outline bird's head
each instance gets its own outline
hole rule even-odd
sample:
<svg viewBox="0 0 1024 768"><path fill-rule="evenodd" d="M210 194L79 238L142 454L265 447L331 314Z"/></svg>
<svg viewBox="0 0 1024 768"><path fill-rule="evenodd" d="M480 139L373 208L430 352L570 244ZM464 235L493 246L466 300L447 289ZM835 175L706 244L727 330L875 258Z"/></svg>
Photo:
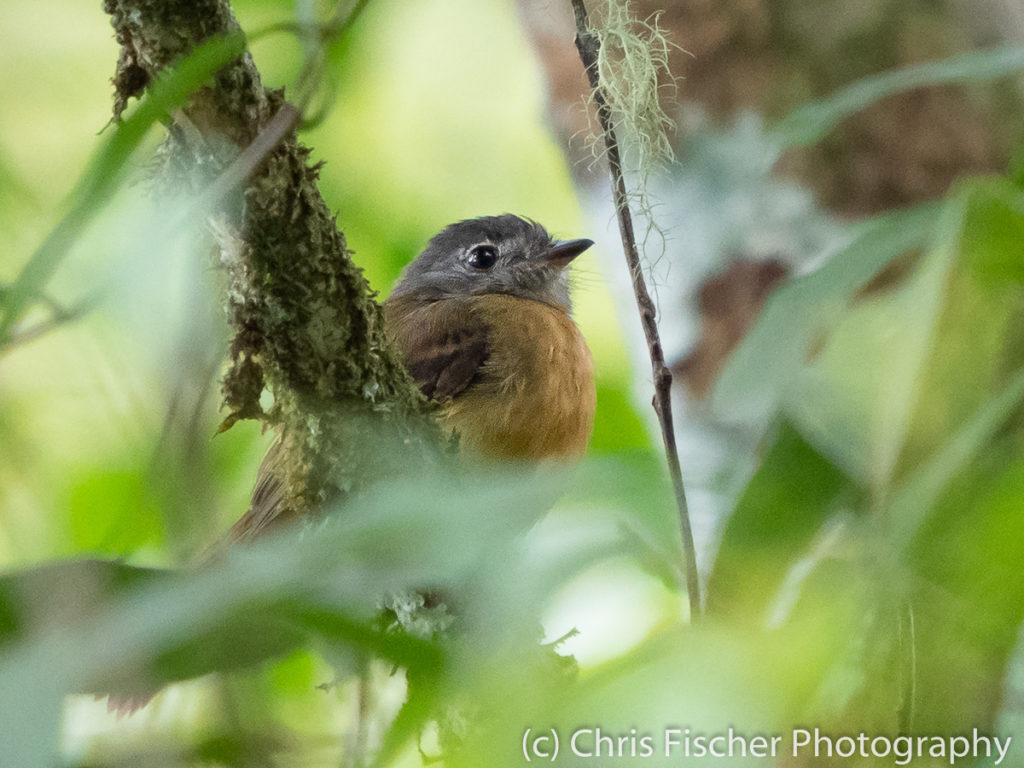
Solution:
<svg viewBox="0 0 1024 768"><path fill-rule="evenodd" d="M393 293L394 297L409 296L426 301L491 294L501 294L538 301L570 310L568 267L574 258L594 244L588 238L556 242L542 226L533 221L509 214L461 221L450 225L431 239L423 252L408 267Z"/></svg>

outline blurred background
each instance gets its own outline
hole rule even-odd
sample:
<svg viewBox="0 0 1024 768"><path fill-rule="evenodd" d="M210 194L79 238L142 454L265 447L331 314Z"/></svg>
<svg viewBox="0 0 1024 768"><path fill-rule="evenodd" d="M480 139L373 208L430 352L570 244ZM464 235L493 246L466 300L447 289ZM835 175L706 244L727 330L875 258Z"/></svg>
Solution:
<svg viewBox="0 0 1024 768"><path fill-rule="evenodd" d="M443 646L446 670L430 680L432 704L399 735L392 721L422 670L414 663L373 663L314 621L311 640L243 671L174 686L133 718L118 719L90 695L71 696L49 720L19 700L51 653L70 658L103 644L81 626L63 646L34 641L54 628L23 628L11 601L0 716L59 724L37 732L70 765L354 765L395 737L394 764L413 765L442 750L450 764L519 764L523 728L594 725L621 733L682 725L775 733L798 721L842 731L944 734L979 729L1024 737L1019 629L1024 615L1022 410L1024 234L1023 5L1016 0L685 0L632 3L635 32L665 54L658 95L673 159L651 167L632 162L627 114L621 122L633 188L646 192L638 211L668 359L708 617L694 632L679 587L682 552L650 399L650 370L619 244L605 165L588 136L593 125L568 2L541 0L372 0L349 34L330 50L320 98L330 111L301 137L322 167L320 188L372 286L384 295L431 235L458 219L512 211L538 220L558 237L592 237L598 245L574 266L575 316L594 352L599 406L590 456L551 514L509 539L501 567L473 580L469 630ZM200 228L178 227L185 207L151 192L151 159L162 137L158 126L129 160L132 179L103 200L0 356L0 564L14 576L45 562L97 556L164 568L190 563L245 511L258 463L274 437L247 421L218 436L221 374L229 339L212 252ZM0 260L0 283L7 286L74 202L75 184L107 135L117 45L100 5L52 0L42 36L37 3L6 0L1 6L0 216L7 239ZM256 34L283 22L323 17L334 3L240 0L232 3L266 85L289 88L303 67L303 40L288 32ZM238 587L230 571L202 582L230 603ZM577 667L523 650L556 640ZM388 559L369 548L350 555L370 573ZM398 491L368 504L366 515L403 504ZM140 596L130 590L112 610L126 621ZM153 613L182 596L169 587L150 599ZM611 64L630 59L609 32ZM498 477L493 485L519 494L522 481ZM277 601L297 591L269 577ZM59 591L34 593L43 604L63 599Z"/></svg>

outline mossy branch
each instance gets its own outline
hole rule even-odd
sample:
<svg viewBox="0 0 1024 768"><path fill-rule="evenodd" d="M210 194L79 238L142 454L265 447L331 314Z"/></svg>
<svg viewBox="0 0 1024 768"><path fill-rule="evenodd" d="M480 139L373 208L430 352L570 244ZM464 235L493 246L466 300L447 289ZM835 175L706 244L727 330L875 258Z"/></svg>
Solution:
<svg viewBox="0 0 1024 768"><path fill-rule="evenodd" d="M284 502L280 511L285 517L307 512L340 493L350 491L430 455L437 431L425 401L385 338L381 309L317 188L318 165L309 165L309 150L297 141L294 130L299 114L285 102L282 92L264 88L251 56L246 52L199 89L173 118L162 154L164 175L193 186L211 198L209 215L227 277L227 313L234 332L230 365L223 379L224 402L229 411L224 428L243 418L261 418L282 431ZM114 117L118 120L130 98L140 95L159 73L207 39L240 32L227 0L104 0L121 48L115 76ZM274 395L274 406L265 413L259 398L267 385ZM214 169L197 180L197 167Z"/></svg>

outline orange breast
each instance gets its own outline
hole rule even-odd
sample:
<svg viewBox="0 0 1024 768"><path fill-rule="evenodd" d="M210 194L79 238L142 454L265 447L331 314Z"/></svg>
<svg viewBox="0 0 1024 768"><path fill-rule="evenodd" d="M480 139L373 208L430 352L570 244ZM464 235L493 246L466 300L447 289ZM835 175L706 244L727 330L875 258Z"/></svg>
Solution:
<svg viewBox="0 0 1024 768"><path fill-rule="evenodd" d="M476 315L489 327L489 355L476 382L445 405L443 415L467 448L492 457L534 461L546 459L572 459L583 455L591 434L596 403L592 357L580 331L565 311L539 302L499 295L468 298Z"/></svg>

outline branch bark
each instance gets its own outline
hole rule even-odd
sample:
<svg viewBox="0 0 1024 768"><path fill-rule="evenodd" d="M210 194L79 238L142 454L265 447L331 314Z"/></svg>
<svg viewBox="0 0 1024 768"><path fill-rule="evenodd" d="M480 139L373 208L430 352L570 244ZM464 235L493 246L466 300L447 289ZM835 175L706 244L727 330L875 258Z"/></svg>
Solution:
<svg viewBox="0 0 1024 768"><path fill-rule="evenodd" d="M281 516L291 518L392 472L407 471L431 454L438 433L427 404L385 338L381 310L360 269L352 261L345 241L317 188L318 165L309 165L309 150L298 142L293 129L299 114L285 102L283 92L265 88L249 53L220 70L212 81L195 92L179 114L174 115L163 152L163 176L195 184L196 167L215 169L197 183L217 204L210 217L227 277L227 312L234 334L230 365L221 385L229 413L223 429L243 418L260 418L280 429L284 494ZM211 37L237 33L239 28L227 0L104 0L121 49L115 75L114 118L118 119L131 98L139 95L159 72ZM274 406L264 413L259 399L266 385L274 392Z"/></svg>

